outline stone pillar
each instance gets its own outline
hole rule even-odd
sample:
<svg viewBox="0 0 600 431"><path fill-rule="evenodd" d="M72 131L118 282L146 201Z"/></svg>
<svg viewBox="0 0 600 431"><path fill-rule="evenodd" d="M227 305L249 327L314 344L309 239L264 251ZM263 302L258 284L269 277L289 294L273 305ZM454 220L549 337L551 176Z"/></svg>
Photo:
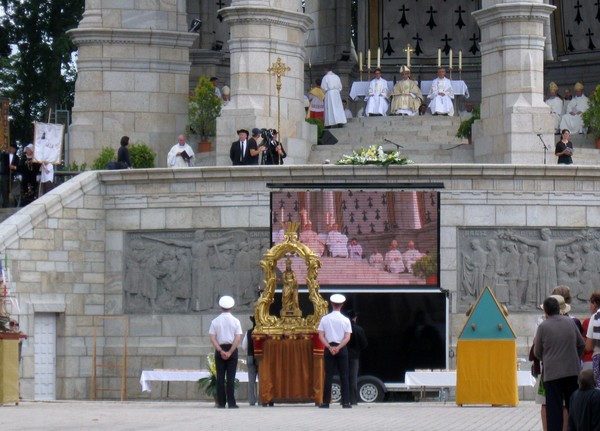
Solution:
<svg viewBox="0 0 600 431"><path fill-rule="evenodd" d="M265 128L276 128L278 109L276 78L267 71L279 58L292 69L282 78L281 101L281 137L288 156L284 163L303 163L307 160L311 145L316 142L316 126L312 126L304 121L305 114L303 101L304 93L304 64L305 60L304 37L313 20L302 12L301 2L290 0L234 0L229 7L220 10L220 14L230 26L230 79L232 98L228 105L224 107L217 123L217 165L230 165L229 150L231 143L237 139L236 130L240 128L250 129L254 127Z"/></svg>
<svg viewBox="0 0 600 431"><path fill-rule="evenodd" d="M555 7L540 0L517 1L509 0L483 0L482 9L473 14L481 29L482 96L481 121L475 125L473 132L475 161L479 163L540 164L544 162L544 150L539 133L549 148L548 163L554 163L553 148L554 134L552 118L549 107L543 102L544 80L544 50L545 46L544 27Z"/></svg>
<svg viewBox="0 0 600 431"><path fill-rule="evenodd" d="M169 149L176 141L177 134L184 132L187 123L189 76L189 49L197 35L188 33L188 25L184 1L145 2L129 0L86 0L86 10L77 29L68 32L78 47L78 73L72 123L69 130L70 137L69 161L90 164L99 154L102 147L111 147L118 149L121 136L129 135L131 144L141 140L157 152L156 166L166 166L166 155Z"/></svg>

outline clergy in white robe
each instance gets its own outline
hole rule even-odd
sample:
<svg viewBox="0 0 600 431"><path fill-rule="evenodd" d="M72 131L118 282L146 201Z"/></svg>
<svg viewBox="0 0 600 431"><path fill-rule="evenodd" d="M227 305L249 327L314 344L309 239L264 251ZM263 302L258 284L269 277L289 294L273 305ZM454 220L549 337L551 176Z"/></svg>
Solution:
<svg viewBox="0 0 600 431"><path fill-rule="evenodd" d="M388 84L386 80L381 77L381 69L377 68L374 73L375 77L370 83L368 91L368 95L365 99L366 103L366 114L369 116L385 116L389 107L389 103L388 99L389 95L388 90Z"/></svg>
<svg viewBox="0 0 600 431"><path fill-rule="evenodd" d="M331 257L337 257L348 258L348 237L345 235L339 232L337 224L334 224L331 231L329 232L326 240L326 244L330 253Z"/></svg>
<svg viewBox="0 0 600 431"><path fill-rule="evenodd" d="M554 125L555 133L559 133L560 123L562 117L563 107L563 101L558 96L558 92L559 88L556 83L552 82L549 85L549 96L545 102L550 108L554 119Z"/></svg>
<svg viewBox="0 0 600 431"><path fill-rule="evenodd" d="M322 79L321 88L325 93L324 105L325 115L324 125L327 127L346 124L347 120L342 103L341 93L342 85L340 78L332 71L327 69L326 75Z"/></svg>
<svg viewBox="0 0 600 431"><path fill-rule="evenodd" d="M574 88L575 90L575 95L572 100L568 103L566 111L561 120L560 129L567 129L574 133L584 134L584 129L582 115L588 108L588 98L583 93L584 86L580 83L577 83Z"/></svg>
<svg viewBox="0 0 600 431"><path fill-rule="evenodd" d="M402 79L395 84L392 93L392 102L391 115L404 115L413 116L418 114L423 98L421 91L416 82L410 79L410 69L406 66L402 66L400 69Z"/></svg>
<svg viewBox="0 0 600 431"><path fill-rule="evenodd" d="M178 143L173 146L170 150L167 156L167 167L179 168L190 167L194 166L195 159L194 152L190 146L186 143L184 135L178 135ZM184 156L184 150L186 154Z"/></svg>
<svg viewBox="0 0 600 431"><path fill-rule="evenodd" d="M388 272L393 273L403 273L405 270L402 254L398 249L398 244L396 240L392 240L390 248L386 254L384 260L385 266Z"/></svg>
<svg viewBox="0 0 600 431"><path fill-rule="evenodd" d="M413 241L409 241L406 249L403 253L403 262L406 269L409 273L413 273L412 268L415 262L425 255L418 250L417 250Z"/></svg>
<svg viewBox="0 0 600 431"><path fill-rule="evenodd" d="M432 81L432 84L429 93L428 98L430 102L428 106L432 114L436 115L439 114L453 116L454 112L453 100L454 96L450 80L445 77L446 72L444 68L438 68L438 77Z"/></svg>

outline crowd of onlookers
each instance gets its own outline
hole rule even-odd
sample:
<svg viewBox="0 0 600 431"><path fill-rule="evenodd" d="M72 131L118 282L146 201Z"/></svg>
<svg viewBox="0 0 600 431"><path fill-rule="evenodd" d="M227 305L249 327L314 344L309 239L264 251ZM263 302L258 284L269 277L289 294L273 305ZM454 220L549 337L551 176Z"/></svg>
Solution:
<svg viewBox="0 0 600 431"><path fill-rule="evenodd" d="M2 200L2 207L4 208L25 206L33 201L38 197L48 192L53 188L54 174L54 164L36 161L34 157L34 144L28 144L23 148L19 148L16 143L11 143L9 147L0 153L0 196Z"/></svg>
<svg viewBox="0 0 600 431"><path fill-rule="evenodd" d="M589 309L591 316L581 321L574 317L569 316L571 299L570 289L566 286L559 286L552 290L552 295L545 299L542 305L544 315L539 319L530 357L535 362L531 372L537 375L536 392L536 401L542 406L541 413L544 430L551 431L571 430L575 431L600 430L600 290L592 293L589 300Z"/></svg>

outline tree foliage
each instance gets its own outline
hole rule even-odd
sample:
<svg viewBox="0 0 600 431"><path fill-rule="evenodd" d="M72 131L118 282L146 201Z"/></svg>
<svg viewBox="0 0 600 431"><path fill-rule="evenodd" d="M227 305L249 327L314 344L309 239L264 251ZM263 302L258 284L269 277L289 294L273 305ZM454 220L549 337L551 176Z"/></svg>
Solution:
<svg viewBox="0 0 600 431"><path fill-rule="evenodd" d="M76 71L72 56L76 49L65 31L77 27L84 10L84 0L0 0L0 11L2 29L0 35L0 53L11 53L8 58L3 55L0 64L0 94L11 98L11 135L13 139L28 142L32 141L33 131L32 121L47 121L50 109L61 106L71 109L73 102L75 75Z"/></svg>

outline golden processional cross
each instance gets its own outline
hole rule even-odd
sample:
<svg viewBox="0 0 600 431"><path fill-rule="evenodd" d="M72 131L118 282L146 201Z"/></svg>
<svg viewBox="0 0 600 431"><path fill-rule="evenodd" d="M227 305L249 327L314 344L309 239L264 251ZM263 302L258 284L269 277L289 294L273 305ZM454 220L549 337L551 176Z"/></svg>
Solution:
<svg viewBox="0 0 600 431"><path fill-rule="evenodd" d="M282 85L281 77L286 75L286 71L287 72L291 71L291 68L281 61L281 57L278 57L276 62L272 64L272 66L266 71L277 77L276 83L277 95L277 129L281 137L280 122L280 93Z"/></svg>
<svg viewBox="0 0 600 431"><path fill-rule="evenodd" d="M407 56L406 66L410 69L411 65L410 63L411 57L411 53L416 51L415 50L415 49L410 46L412 45L408 44L407 44L406 48L403 49L403 52L406 52Z"/></svg>

